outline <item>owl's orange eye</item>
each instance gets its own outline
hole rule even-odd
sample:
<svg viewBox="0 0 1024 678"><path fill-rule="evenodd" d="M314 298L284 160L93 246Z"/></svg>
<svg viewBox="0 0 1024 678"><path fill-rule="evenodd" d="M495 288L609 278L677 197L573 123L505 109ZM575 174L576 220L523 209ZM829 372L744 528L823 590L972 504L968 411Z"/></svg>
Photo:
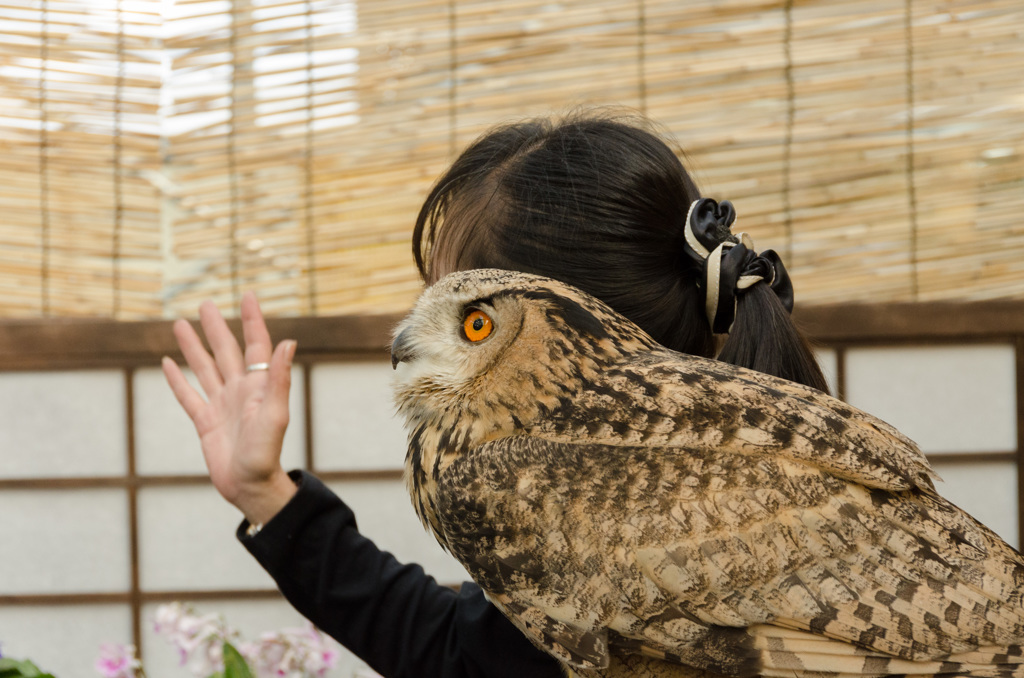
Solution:
<svg viewBox="0 0 1024 678"><path fill-rule="evenodd" d="M466 339L472 342L477 342L487 338L493 330L493 324L489 316L478 309L473 309L465 317L463 324L463 329Z"/></svg>

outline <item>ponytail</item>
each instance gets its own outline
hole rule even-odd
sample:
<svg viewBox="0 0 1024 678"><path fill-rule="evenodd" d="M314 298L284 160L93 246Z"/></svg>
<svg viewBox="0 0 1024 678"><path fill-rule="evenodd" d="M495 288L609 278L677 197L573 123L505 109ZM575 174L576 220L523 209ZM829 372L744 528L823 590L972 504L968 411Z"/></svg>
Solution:
<svg viewBox="0 0 1024 678"><path fill-rule="evenodd" d="M721 361L755 370L807 385L826 393L830 390L809 344L793 323L787 310L768 285L756 284L744 291L737 301L736 317L724 346L718 356Z"/></svg>
<svg viewBox="0 0 1024 678"><path fill-rule="evenodd" d="M719 360L804 384L828 392L827 384L808 343L793 324L789 316L794 302L792 283L779 256L771 249L759 254L753 250L753 241L744 232L734 236L730 230L737 216L731 202L701 198L693 202L688 211L685 228L685 253L690 261L699 267L698 285L704 293L707 323L715 333L728 333L728 339L718 356Z"/></svg>

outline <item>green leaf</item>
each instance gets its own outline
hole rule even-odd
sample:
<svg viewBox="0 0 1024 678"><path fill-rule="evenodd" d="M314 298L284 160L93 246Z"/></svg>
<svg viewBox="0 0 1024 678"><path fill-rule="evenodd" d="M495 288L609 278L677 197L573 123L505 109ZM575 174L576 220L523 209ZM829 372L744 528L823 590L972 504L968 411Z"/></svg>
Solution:
<svg viewBox="0 0 1024 678"><path fill-rule="evenodd" d="M0 660L0 675L7 675L31 677L40 675L40 670L31 661L18 661L8 658L4 658Z"/></svg>
<svg viewBox="0 0 1024 678"><path fill-rule="evenodd" d="M224 668L224 678L253 678L253 675L246 661L233 645L225 640L223 646Z"/></svg>
<svg viewBox="0 0 1024 678"><path fill-rule="evenodd" d="M54 678L52 674L44 673L32 662L27 660L19 661L9 658L0 658L0 678Z"/></svg>

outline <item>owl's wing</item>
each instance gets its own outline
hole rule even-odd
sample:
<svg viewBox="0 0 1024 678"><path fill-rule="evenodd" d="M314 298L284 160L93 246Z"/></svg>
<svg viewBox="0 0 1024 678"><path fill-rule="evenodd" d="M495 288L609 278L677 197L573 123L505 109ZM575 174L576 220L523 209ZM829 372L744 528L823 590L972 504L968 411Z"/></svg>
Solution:
<svg viewBox="0 0 1024 678"><path fill-rule="evenodd" d="M609 661L608 635L606 630L557 619L551 616L548 608L531 604L525 596L489 593L487 597L533 642L551 655L565 663L580 668L605 668Z"/></svg>
<svg viewBox="0 0 1024 678"><path fill-rule="evenodd" d="M892 426L818 390L783 379L717 361L658 349L628 356L630 360L599 375L573 401L552 412L532 434L559 441L695 448L720 448L738 454L781 456L807 462L835 475L870 487L897 490L917 488L932 492L934 471L916 445Z"/></svg>
<svg viewBox="0 0 1024 678"><path fill-rule="evenodd" d="M1024 636L1021 601L1024 568L1019 555L957 508L929 492L869 488L801 459L735 452L728 446L691 448L559 442L521 435L486 443L450 465L439 483L437 496L446 545L494 601L544 649L580 668L607 664L609 638L639 652L739 676L764 661L772 646L738 630L755 624L804 630L887 655L916 660L972 650L979 645L1010 645Z"/></svg>

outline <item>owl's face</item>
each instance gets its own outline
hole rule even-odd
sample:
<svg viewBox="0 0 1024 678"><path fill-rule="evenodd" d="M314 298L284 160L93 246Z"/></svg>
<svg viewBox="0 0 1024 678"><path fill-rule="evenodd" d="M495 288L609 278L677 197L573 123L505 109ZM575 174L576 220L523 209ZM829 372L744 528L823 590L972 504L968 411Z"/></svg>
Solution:
<svg viewBox="0 0 1024 678"><path fill-rule="evenodd" d="M451 407L453 398L470 398L493 380L494 370L500 363L513 371L519 357L532 346L536 348L539 325L546 324L535 305L525 304L519 295L509 293L508 280L519 275L500 271L476 271L472 285L463 273L447 276L424 292L413 311L397 328L391 349L393 366L396 370L396 399L405 406Z"/></svg>
<svg viewBox="0 0 1024 678"><path fill-rule="evenodd" d="M479 269L450 274L425 291L408 317L398 326L392 346L392 361L397 370L395 395L398 408L410 424L441 418L450 420L468 412L478 422L490 412L494 433L471 435L475 442L495 436L507 426L496 421L515 421L518 429L525 429L537 416L545 416L566 403L581 386L627 351L657 345L641 330L597 300L568 285L536 275L492 269Z"/></svg>

